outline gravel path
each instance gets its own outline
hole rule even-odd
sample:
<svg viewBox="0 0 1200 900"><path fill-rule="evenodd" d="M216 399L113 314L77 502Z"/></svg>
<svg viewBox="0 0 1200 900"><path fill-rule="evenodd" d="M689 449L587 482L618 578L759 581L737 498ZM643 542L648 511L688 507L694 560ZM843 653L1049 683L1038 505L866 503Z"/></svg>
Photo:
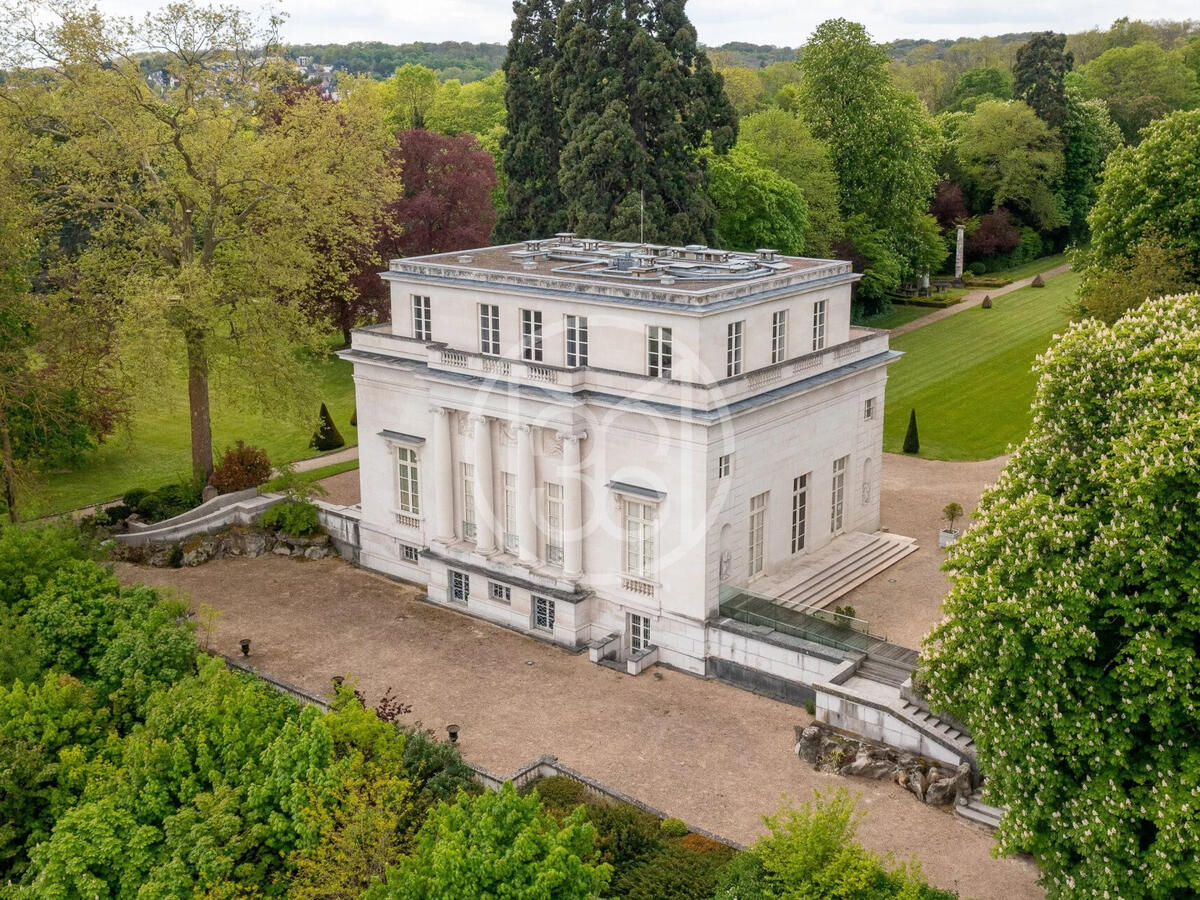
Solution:
<svg viewBox="0 0 1200 900"><path fill-rule="evenodd" d="M332 675L351 673L372 701L391 685L413 708L413 718L441 734L450 722L460 725L465 757L496 772L509 772L544 753L690 823L745 843L761 832L761 815L775 811L783 796L803 801L819 790L843 786L858 794L866 815L859 834L865 847L904 860L915 857L933 884L986 900L1041 898L1036 867L1027 858L992 859L992 836L943 810L924 806L894 784L817 774L793 755L794 727L811 721L803 710L718 683L658 667L635 678L591 664L586 657L419 600L419 591L334 560L314 562L271 557L214 561L196 568L173 570L117 565L122 580L174 587L221 611L212 647L236 655L239 638L252 638L252 664L315 691L327 692Z"/></svg>
<svg viewBox="0 0 1200 900"><path fill-rule="evenodd" d="M985 297L989 295L994 298L1029 286L1037 275L1013 282L1003 287L979 289L967 293L958 303L889 330L893 337L928 325L982 304ZM1071 264L1064 264L1041 273L1043 280L1071 271Z"/></svg>
<svg viewBox="0 0 1200 900"><path fill-rule="evenodd" d="M918 539L919 549L870 581L851 591L836 603L852 605L858 617L868 620L871 631L908 647L917 648L929 629L941 619L941 605L950 585L941 568L945 552L938 547L938 532L945 526L940 511L951 502L958 502L967 514L955 526L961 531L985 488L995 481L1008 458L1004 456L984 461L955 462L923 459L909 455L884 453L881 488L881 526L893 532Z"/></svg>

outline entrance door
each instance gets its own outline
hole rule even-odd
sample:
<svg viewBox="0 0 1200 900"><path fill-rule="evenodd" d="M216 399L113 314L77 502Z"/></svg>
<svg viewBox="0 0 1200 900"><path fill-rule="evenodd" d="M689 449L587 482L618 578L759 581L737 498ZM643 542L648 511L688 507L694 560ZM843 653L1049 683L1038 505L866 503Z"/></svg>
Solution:
<svg viewBox="0 0 1200 900"><path fill-rule="evenodd" d="M650 632L650 623L648 617L630 613L629 618L630 652L637 652L645 649L651 645Z"/></svg>

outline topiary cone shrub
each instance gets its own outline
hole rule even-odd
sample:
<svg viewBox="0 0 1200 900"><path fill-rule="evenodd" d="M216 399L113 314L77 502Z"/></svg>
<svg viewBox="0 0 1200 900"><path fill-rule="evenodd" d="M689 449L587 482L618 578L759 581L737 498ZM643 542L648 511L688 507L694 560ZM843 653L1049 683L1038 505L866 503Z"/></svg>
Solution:
<svg viewBox="0 0 1200 900"><path fill-rule="evenodd" d="M354 411L353 411L349 421L350 426L357 427L358 422L357 417L357 412L356 407Z"/></svg>
<svg viewBox="0 0 1200 900"><path fill-rule="evenodd" d="M1042 274L1037 274L1033 279L1030 284L1031 287L1037 288L1041 288L1045 287L1045 283L1041 275Z"/></svg>
<svg viewBox="0 0 1200 900"><path fill-rule="evenodd" d="M345 442L337 428L327 408L326 404L322 402L319 415L320 422L317 430L310 441L310 447L319 451L328 451L344 446Z"/></svg>
<svg viewBox="0 0 1200 900"><path fill-rule="evenodd" d="M920 448L915 409L910 410L910 417L902 448L904 453L918 453Z"/></svg>
<svg viewBox="0 0 1200 900"><path fill-rule="evenodd" d="M993 307L992 301L989 294L985 296L980 306L985 309L989 309Z"/></svg>

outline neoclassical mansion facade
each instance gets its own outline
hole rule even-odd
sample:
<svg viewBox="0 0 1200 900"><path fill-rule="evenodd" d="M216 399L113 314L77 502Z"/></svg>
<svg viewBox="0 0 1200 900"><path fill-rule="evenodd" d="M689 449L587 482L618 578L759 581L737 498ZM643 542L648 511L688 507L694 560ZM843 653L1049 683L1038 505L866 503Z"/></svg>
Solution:
<svg viewBox="0 0 1200 900"><path fill-rule="evenodd" d="M428 586L428 599L574 648L606 637L620 659L655 648L658 660L703 675L710 652L705 626L718 614L723 590L773 585L841 534L878 530L883 397L890 352L886 333L850 325L853 274L848 262L710 249L607 242L564 234L544 240L390 262L391 322L356 331L346 357L354 363L360 448L362 565Z"/></svg>

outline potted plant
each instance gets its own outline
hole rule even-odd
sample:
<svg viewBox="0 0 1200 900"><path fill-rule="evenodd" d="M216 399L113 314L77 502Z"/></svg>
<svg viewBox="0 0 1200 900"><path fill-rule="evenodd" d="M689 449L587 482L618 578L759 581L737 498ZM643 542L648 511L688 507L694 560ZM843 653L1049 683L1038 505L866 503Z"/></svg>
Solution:
<svg viewBox="0 0 1200 900"><path fill-rule="evenodd" d="M947 522L947 527L941 530L939 536L939 548L945 548L958 539L960 533L954 526L957 519L962 517L964 512L960 504L951 501L942 511L942 519Z"/></svg>

